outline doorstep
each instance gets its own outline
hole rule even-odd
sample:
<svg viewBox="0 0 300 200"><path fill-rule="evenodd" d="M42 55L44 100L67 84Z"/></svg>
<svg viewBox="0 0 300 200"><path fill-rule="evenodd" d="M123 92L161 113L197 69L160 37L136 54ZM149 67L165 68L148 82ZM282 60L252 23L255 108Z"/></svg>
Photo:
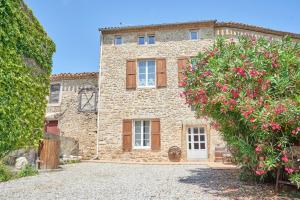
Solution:
<svg viewBox="0 0 300 200"><path fill-rule="evenodd" d="M233 164L225 164L218 162L200 161L190 161L172 162L137 162L133 161L109 160L82 160L81 162L101 163L105 163L124 164L128 164L147 165L205 165L210 168L215 169L238 169L239 167Z"/></svg>

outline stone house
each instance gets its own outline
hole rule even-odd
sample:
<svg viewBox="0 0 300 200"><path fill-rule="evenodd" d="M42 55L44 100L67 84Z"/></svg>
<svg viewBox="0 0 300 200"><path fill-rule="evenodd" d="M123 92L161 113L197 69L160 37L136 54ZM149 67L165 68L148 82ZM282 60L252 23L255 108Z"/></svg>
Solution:
<svg viewBox="0 0 300 200"><path fill-rule="evenodd" d="M225 145L221 137L216 130L212 128L207 120L194 118L194 112L179 95L182 90L179 83L182 78L181 72L188 59L196 56L198 52L203 50L213 44L214 40L217 36L223 36L229 38L235 38L240 35L248 35L257 37L278 38L288 34L295 39L300 39L300 35L237 23L222 23L215 21L201 21L197 22L136 26L99 28L101 39L99 89L100 93L98 107L98 158L104 160L139 161L168 161L168 151L170 147L177 146L182 150L182 161L193 160L202 160L215 161L216 149Z"/></svg>
<svg viewBox="0 0 300 200"><path fill-rule="evenodd" d="M272 30L264 28L237 23L222 23L215 21L202 21L198 22L104 28L99 29L101 41L100 46L100 72L69 74L71 73L52 75L51 80L51 85L46 117L46 132L59 135L63 138L74 139L77 143L79 151L75 153L86 159L93 159L142 162L155 161L169 161L168 154L170 147L176 146L182 150L181 161L188 161L199 160L214 161L222 159L220 149L226 146L217 130L213 129L207 119L195 119L193 108L185 104L185 100L178 95L183 91L179 84L182 78L182 70L188 60L196 56L198 52L212 45L217 36L223 36L227 38L235 38L241 35L248 35L256 37L278 38L289 35L296 40L300 40L300 34L296 34ZM72 146L64 139L62 145L65 152L71 154Z"/></svg>
<svg viewBox="0 0 300 200"><path fill-rule="evenodd" d="M48 98L48 104L46 112L46 120L45 131L50 134L60 135L61 139L62 153L82 156L83 159L91 159L96 155L97 127L97 110L98 88L98 73L94 72L89 73L78 73L74 74L68 73L57 74L51 76L50 94Z"/></svg>

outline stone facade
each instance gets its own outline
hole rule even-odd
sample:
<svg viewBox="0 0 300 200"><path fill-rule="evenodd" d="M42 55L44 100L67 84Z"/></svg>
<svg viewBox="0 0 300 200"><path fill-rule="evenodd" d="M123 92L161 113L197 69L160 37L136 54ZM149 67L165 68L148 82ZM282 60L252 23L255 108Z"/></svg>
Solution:
<svg viewBox="0 0 300 200"><path fill-rule="evenodd" d="M86 95L82 93L84 88L90 88L96 91L97 96L98 94L98 73L82 73L80 74L63 74L53 75L51 78L51 84L55 84L59 83L61 88L59 98L60 99L58 103L48 103L46 115L46 120L50 121L57 120L60 136L64 136L64 140L67 138L72 138L79 142L79 156L82 156L83 159L91 159L96 156L97 124L97 111L93 110L89 111L80 111L79 107L81 100L81 95ZM67 143L66 148L70 149L70 142L63 142L63 144ZM92 99L94 103L94 98L92 98ZM85 94L88 96L90 94Z"/></svg>
<svg viewBox="0 0 300 200"><path fill-rule="evenodd" d="M187 160L187 129L190 127L204 127L207 139L207 160L214 161L215 157L214 153L216 147L220 147L225 145L219 133L211 127L209 121L202 119L196 119L192 110L178 94L183 90L178 85L178 71L177 62L179 58L196 56L198 52L203 50L213 44L215 37L219 35L230 37L234 37L247 34L249 35L269 37L269 36L280 37L283 33L261 28L244 26L231 26L224 24L217 25L215 21L211 21L201 23L158 25L117 28L105 28L101 29L102 40L101 45L100 77L99 81L100 95L98 107L99 123L98 129L99 141L99 159L107 160L138 161L168 161L168 149L172 146L177 146L181 148L182 152L182 160ZM162 88L137 88L134 90L126 90L126 60L154 59L156 58L162 58L166 59L167 86ZM160 128L161 146L159 151L155 151L150 149L133 149L129 152L124 152L122 148L122 120L127 119L137 120L140 119L153 119L160 118ZM147 45L137 45L139 35L146 35L148 34L155 35L155 44ZM197 30L199 34L199 40L190 40L189 34L190 30ZM116 35L122 37L122 45L114 45L114 39ZM246 27L244 30L239 27Z"/></svg>
<svg viewBox="0 0 300 200"><path fill-rule="evenodd" d="M182 90L178 85L178 73L177 62L178 58L196 56L198 52L203 50L211 45L214 39L214 29L211 27L203 27L199 30L200 40L195 41L189 40L189 29L177 30L166 30L150 32L155 34L156 40L155 44L142 46L137 44L138 33L122 33L123 44L118 46L113 45L113 42L115 34L103 34L101 65L100 90L101 94L99 101L99 113L101 113L99 124L99 158L106 160L112 159L138 161L168 161L168 149L172 146L179 146L182 150L183 156L183 160L187 160L186 151L186 135L187 127L194 126L204 126L207 134L209 160L214 161L214 149L216 145L224 145L217 131L213 130L207 121L203 120L195 119L194 113L191 109L179 95ZM161 129L161 150L159 151L133 149L131 152L123 152L122 147L122 119L151 119L159 118ZM135 90L126 90L126 61L129 59L146 59L149 58L165 58L167 69L167 87L163 88L138 88Z"/></svg>

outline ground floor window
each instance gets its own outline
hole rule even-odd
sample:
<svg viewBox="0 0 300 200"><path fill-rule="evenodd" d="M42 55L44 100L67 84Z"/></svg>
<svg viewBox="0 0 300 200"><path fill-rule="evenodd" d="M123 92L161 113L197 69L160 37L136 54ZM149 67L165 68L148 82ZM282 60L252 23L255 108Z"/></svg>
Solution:
<svg viewBox="0 0 300 200"><path fill-rule="evenodd" d="M150 148L150 121L146 120L135 120L134 123L134 147L137 148Z"/></svg>

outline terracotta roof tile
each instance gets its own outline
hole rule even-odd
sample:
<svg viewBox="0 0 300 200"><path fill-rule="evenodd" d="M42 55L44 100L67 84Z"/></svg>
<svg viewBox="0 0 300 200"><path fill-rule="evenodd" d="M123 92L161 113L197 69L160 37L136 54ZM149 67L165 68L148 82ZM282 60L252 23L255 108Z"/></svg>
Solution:
<svg viewBox="0 0 300 200"><path fill-rule="evenodd" d="M288 32L280 31L271 29L258 26L251 25L247 24L232 22L217 22L215 25L215 27L223 27L234 28L241 29L258 32L269 34L271 34L281 36L288 35L292 37L300 39L300 34Z"/></svg>
<svg viewBox="0 0 300 200"><path fill-rule="evenodd" d="M94 79L98 78L98 72L84 72L80 73L65 73L55 74L51 75L50 79L53 80L70 79Z"/></svg>
<svg viewBox="0 0 300 200"><path fill-rule="evenodd" d="M299 39L300 39L300 34L294 33L275 30L257 26L240 23L232 22L217 22L217 20L207 20L205 21L193 21L189 22L171 23L155 24L145 25L127 26L111 27L107 27L99 28L99 32L100 31L104 33L111 33L126 32L148 30L156 30L164 28L185 28L194 26L207 25L211 25L215 27L225 27L241 29L258 32L269 34L272 34L280 36L289 35L294 38Z"/></svg>

